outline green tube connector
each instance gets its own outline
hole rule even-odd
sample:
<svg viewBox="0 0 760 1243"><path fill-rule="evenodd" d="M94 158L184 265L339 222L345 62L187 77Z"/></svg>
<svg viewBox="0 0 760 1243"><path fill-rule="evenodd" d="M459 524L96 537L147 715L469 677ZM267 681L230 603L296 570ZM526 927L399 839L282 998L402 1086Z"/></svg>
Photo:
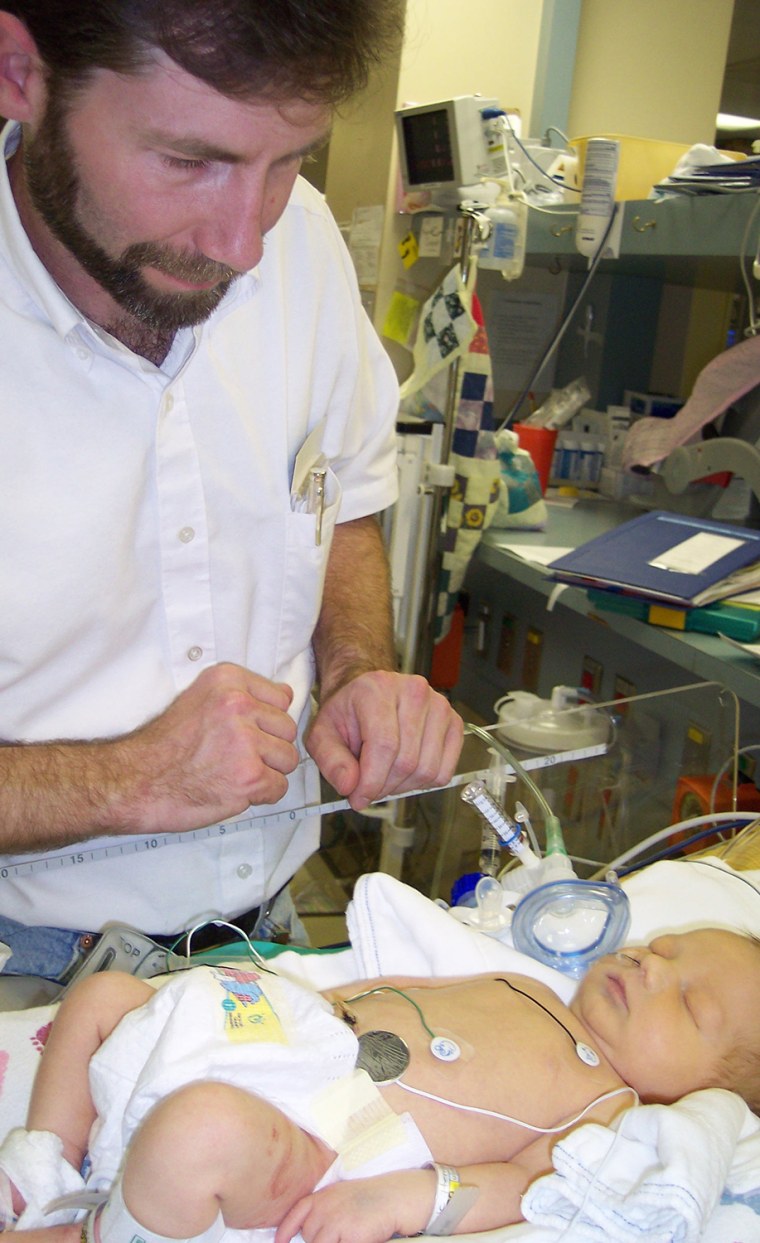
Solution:
<svg viewBox="0 0 760 1243"><path fill-rule="evenodd" d="M559 819L554 815L545 816L545 826L546 842L545 855L560 854L567 857L567 852L563 837Z"/></svg>

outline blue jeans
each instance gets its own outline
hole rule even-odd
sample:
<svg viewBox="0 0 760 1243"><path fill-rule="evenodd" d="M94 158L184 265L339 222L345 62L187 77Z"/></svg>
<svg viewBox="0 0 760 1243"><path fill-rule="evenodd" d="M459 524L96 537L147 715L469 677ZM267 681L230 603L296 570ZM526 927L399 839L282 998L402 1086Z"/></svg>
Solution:
<svg viewBox="0 0 760 1243"><path fill-rule="evenodd" d="M5 975L33 975L56 981L65 975L67 971L92 946L92 939L83 932L43 926L29 926L0 915L0 941L11 948L12 954L2 970Z"/></svg>

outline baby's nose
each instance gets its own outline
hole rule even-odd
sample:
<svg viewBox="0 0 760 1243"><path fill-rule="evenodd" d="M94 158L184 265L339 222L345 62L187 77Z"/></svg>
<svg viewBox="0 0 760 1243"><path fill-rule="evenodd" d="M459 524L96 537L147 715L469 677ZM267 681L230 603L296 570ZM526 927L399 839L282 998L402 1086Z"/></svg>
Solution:
<svg viewBox="0 0 760 1243"><path fill-rule="evenodd" d="M640 959L640 967L642 972L645 988L650 991L661 991L678 984L678 974L672 961L661 956L648 949L642 952Z"/></svg>

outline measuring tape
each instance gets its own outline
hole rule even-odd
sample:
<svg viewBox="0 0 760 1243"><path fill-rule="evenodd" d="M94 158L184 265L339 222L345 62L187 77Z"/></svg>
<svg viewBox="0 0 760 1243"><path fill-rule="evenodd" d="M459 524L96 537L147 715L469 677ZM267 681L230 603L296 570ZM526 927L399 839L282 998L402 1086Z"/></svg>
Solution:
<svg viewBox="0 0 760 1243"><path fill-rule="evenodd" d="M109 858L118 858L133 854L145 854L174 845L220 837L253 829L264 829L295 823L300 820L350 809L349 799L340 799L220 823L194 830L115 840L107 845L73 850L69 852L25 860L0 867L0 881L23 877L42 871L47 872ZM598 756L607 752L605 743L583 748L524 760L520 763L525 770L538 769ZM421 789L390 795L369 806L374 806L431 793L440 792L487 777L488 768L455 776L446 786ZM514 768L505 763L506 773L514 774Z"/></svg>

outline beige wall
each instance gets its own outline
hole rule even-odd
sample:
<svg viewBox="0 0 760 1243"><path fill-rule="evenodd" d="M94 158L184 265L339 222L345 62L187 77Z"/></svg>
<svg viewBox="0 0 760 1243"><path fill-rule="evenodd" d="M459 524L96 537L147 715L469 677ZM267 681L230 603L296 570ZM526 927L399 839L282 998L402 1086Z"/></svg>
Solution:
<svg viewBox="0 0 760 1243"><path fill-rule="evenodd" d="M715 118L718 113L734 0L612 0L583 0L569 118L571 136L618 133L691 144L714 142Z"/></svg>
<svg viewBox="0 0 760 1243"><path fill-rule="evenodd" d="M504 107L519 108L525 118L529 117L536 67L543 0L430 0L407 0L407 31L399 75L399 102L426 102L456 95L477 93L498 98Z"/></svg>

